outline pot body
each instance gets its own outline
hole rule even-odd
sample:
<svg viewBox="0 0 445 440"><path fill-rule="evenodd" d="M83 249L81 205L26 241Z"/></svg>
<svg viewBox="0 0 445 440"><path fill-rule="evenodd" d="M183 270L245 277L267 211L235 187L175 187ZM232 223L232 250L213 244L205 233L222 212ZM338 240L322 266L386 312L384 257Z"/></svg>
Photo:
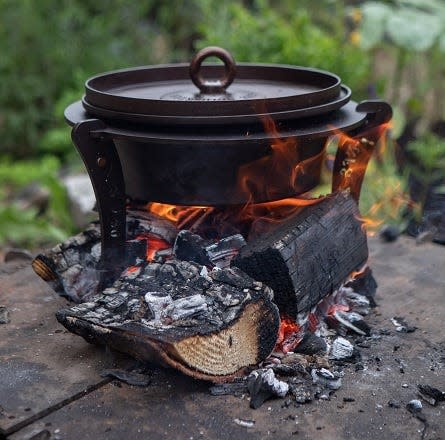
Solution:
<svg viewBox="0 0 445 440"><path fill-rule="evenodd" d="M207 142L195 143L184 141L168 142L164 141L148 140L142 143L123 139L114 140L122 168L126 195L133 200L150 201L173 204L214 206L244 204L248 202L258 203L290 197L307 192L318 184L323 161L326 138L308 139L300 143L296 137L290 137L280 144L266 137L261 140L255 140L238 145L230 141L214 143L211 139ZM305 167L298 173L294 172L303 162Z"/></svg>

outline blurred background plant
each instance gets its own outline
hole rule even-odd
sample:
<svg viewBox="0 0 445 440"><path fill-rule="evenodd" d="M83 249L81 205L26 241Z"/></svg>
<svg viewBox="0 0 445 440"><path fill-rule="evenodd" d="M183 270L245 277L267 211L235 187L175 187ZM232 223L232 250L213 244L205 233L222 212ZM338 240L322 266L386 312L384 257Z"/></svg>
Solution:
<svg viewBox="0 0 445 440"><path fill-rule="evenodd" d="M206 45L215 44L229 49L238 61L284 63L311 66L335 72L353 89L354 99L383 97L397 106L392 132L400 147L397 151L391 143L370 168L367 179L374 183L363 188L362 210L365 214L371 210L383 221L401 222L400 207L396 216L384 200L397 198L395 193L404 194L409 168L414 176L420 162L427 157L444 135L444 101L445 3L441 0L403 0L373 1L295 0L234 0L226 2L215 0L141 0L137 2L112 0L0 0L0 76L2 83L0 91L0 245L43 246L75 231L67 212L65 191L59 177L69 172L82 171L83 167L70 140L70 131L63 119L63 108L81 97L85 78L106 70L138 65L189 60L193 52ZM25 206L18 201L20 195L36 185L49 196L45 207ZM410 160L415 149L420 160ZM384 193L391 187L395 192L391 197Z"/></svg>

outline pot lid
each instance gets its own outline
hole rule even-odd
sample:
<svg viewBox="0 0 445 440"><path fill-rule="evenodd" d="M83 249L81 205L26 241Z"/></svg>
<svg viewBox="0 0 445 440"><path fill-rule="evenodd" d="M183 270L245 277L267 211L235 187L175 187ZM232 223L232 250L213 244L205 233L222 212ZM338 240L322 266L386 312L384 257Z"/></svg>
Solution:
<svg viewBox="0 0 445 440"><path fill-rule="evenodd" d="M267 64L235 63L232 56L226 50L216 47L208 47L197 53L190 64L181 64L146 66L104 73L91 78L85 84L84 104L90 114L104 117L103 112L110 111L116 113L125 119L135 122L145 116L177 122L177 118L190 122L201 123L203 118L211 118L212 123L218 123L218 118L237 117L245 118L262 114L289 113L286 118L304 117L307 109L308 116L336 109L345 104L349 98L345 98L345 89L341 87L341 80L337 75L320 70L295 66ZM205 59L214 55L221 59L225 65L202 64Z"/></svg>

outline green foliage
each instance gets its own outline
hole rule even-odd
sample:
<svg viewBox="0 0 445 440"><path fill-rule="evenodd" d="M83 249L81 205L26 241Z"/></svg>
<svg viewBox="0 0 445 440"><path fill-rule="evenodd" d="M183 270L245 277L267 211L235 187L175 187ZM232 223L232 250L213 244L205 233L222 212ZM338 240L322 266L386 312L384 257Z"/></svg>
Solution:
<svg viewBox="0 0 445 440"><path fill-rule="evenodd" d="M255 2L255 8L249 9L241 3L221 3L218 9L218 14L212 13L209 6L204 11L208 20L200 26L202 37L198 46L219 45L231 51L237 61L280 63L316 67L337 73L347 85L353 88L355 92L364 91L369 75L370 59L367 54L349 42L344 31L344 16L340 13L331 15L330 28L323 28L316 24L313 16L305 9L294 6L281 10L265 0ZM338 7L341 2L336 2Z"/></svg>
<svg viewBox="0 0 445 440"><path fill-rule="evenodd" d="M0 153L7 153L16 157L25 157L43 150L54 152L63 157L66 147L60 133L51 134L45 139L46 147L40 137L45 131L62 125L58 120L61 114L59 107L56 119L55 104L67 96L67 91L79 91L71 97L76 100L81 98L83 81L94 74L112 69L168 61L175 58L184 59L190 45L185 35L188 31L191 36L193 29L192 23L199 11L184 0L173 0L164 3L157 0L143 0L135 2L119 0L0 0L0 45L2 52L0 59L0 76L2 83L0 90Z"/></svg>
<svg viewBox="0 0 445 440"><path fill-rule="evenodd" d="M385 150L380 160L372 158L368 165L363 183L360 199L360 210L363 216L370 220L370 229L377 229L383 224L401 224L403 220L405 211L410 201L407 195L407 177L399 174L397 171L397 166L394 159L393 145L389 144Z"/></svg>
<svg viewBox="0 0 445 440"><path fill-rule="evenodd" d="M58 176L60 161L54 157L46 156L39 160L29 161L13 161L5 159L0 161L0 245L33 246L39 246L64 239L74 230L72 221L69 215L65 189L61 186ZM50 193L49 205L42 215L35 207L23 209L17 201L17 195L21 189L34 182L47 189Z"/></svg>
<svg viewBox="0 0 445 440"><path fill-rule="evenodd" d="M386 38L401 49L420 52L430 50L436 44L441 50L445 51L445 3L441 0L396 0L392 3L372 1L366 2L361 6L363 17L360 28L361 44L364 49L369 49L383 43Z"/></svg>
<svg viewBox="0 0 445 440"><path fill-rule="evenodd" d="M408 144L407 149L414 156L415 166L410 166L410 171L414 173L419 179L425 183L430 183L441 179L445 179L445 139L429 133L424 136Z"/></svg>

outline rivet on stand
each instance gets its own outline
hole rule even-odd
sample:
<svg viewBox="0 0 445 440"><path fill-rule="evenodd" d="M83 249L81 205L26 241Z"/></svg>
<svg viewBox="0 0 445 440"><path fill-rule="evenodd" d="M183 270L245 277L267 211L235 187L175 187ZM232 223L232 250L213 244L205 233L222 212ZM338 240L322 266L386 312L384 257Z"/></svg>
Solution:
<svg viewBox="0 0 445 440"><path fill-rule="evenodd" d="M105 167L107 163L106 158L102 157L99 157L97 160L97 164L100 168L104 168Z"/></svg>

